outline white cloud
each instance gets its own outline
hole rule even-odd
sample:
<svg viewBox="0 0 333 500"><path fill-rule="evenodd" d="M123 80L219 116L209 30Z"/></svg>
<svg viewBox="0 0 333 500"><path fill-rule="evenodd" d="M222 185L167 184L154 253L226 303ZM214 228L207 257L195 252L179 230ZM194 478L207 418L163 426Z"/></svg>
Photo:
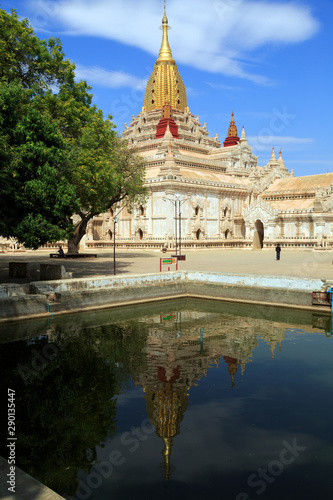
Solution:
<svg viewBox="0 0 333 500"><path fill-rule="evenodd" d="M187 85L186 90L187 96L196 97L203 95L207 94L206 93L202 91L200 91L191 87L188 87Z"/></svg>
<svg viewBox="0 0 333 500"><path fill-rule="evenodd" d="M272 146L274 146L277 148L283 147L283 148L288 150L293 149L299 149L299 147L314 143L316 139L310 138L301 138L290 136L259 135L257 136L247 136L248 142L254 149L258 151L271 150Z"/></svg>
<svg viewBox="0 0 333 500"><path fill-rule="evenodd" d="M130 74L118 71L108 71L102 68L96 66L94 67L85 67L78 64L75 71L77 79L81 79L86 80L88 84L92 85L94 84L105 87L112 88L117 88L128 87L139 90L144 90L147 83L147 79L140 79Z"/></svg>
<svg viewBox="0 0 333 500"><path fill-rule="evenodd" d="M207 82L205 83L214 89L217 90L236 91L242 91L243 89L243 88L235 86L229 85L220 84L212 82Z"/></svg>
<svg viewBox="0 0 333 500"><path fill-rule="evenodd" d="M174 29L170 34L170 41L175 59L179 62L207 71L245 78L260 84L269 83L266 77L253 73L254 64L250 59L250 52L269 44L295 44L310 39L319 29L319 24L308 8L300 4L283 1L252 0L183 0L169 0L167 7L169 21ZM161 39L161 35L157 28L161 24L162 10L162 2L153 2L149 0L97 0L93 2L86 0L60 0L56 3L45 0L31 0L30 4L34 9L33 23L42 28L48 28L57 21L70 34L97 36L113 40L137 47L153 55L157 54Z"/></svg>

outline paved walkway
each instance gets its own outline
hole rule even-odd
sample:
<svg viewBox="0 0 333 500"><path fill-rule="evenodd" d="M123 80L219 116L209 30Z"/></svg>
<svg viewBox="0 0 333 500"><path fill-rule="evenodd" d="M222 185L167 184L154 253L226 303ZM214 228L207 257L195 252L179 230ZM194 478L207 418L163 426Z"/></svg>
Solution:
<svg viewBox="0 0 333 500"><path fill-rule="evenodd" d="M179 269L188 270L208 271L226 273L270 275L303 277L325 279L333 279L333 251L303 251L282 249L280 262L275 260L275 253L272 249L259 251L234 249L230 250L219 249L217 250L188 250L184 252L186 256L186 262L179 262ZM73 277L82 277L98 275L113 275L114 265L112 251L100 250L90 252L98 254L98 258L58 260L49 258L50 251L37 251L15 252L0 254L0 283L24 283L32 280L9 278L8 267L10 261L35 262L37 268L39 263L48 263L53 264L62 263L68 271L73 272ZM116 250L116 275L158 273L160 257L168 257L172 255L159 252L131 250Z"/></svg>

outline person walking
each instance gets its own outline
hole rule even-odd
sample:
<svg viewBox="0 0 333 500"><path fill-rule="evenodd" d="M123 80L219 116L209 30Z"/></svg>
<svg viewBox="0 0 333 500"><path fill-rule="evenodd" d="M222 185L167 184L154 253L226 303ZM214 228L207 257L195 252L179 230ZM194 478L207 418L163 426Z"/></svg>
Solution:
<svg viewBox="0 0 333 500"><path fill-rule="evenodd" d="M280 260L280 256L281 250L280 244L278 243L275 249L276 253L276 260Z"/></svg>

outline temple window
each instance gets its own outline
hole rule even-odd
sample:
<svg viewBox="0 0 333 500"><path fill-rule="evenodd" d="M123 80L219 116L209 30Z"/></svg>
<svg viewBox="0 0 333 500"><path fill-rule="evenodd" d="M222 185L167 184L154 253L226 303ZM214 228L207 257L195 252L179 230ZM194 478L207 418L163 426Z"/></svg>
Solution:
<svg viewBox="0 0 333 500"><path fill-rule="evenodd" d="M141 204L139 207L139 214L140 216L144 216L144 208Z"/></svg>

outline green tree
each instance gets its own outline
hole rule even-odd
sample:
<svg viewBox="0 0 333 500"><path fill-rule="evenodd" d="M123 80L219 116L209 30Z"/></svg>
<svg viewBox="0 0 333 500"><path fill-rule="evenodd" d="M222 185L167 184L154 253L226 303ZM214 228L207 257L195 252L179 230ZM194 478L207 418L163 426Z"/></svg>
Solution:
<svg viewBox="0 0 333 500"><path fill-rule="evenodd" d="M93 105L89 86L83 81L75 82L75 66L65 59L59 39L39 40L26 20L20 21L15 11L10 14L0 10L0 162L0 194L3 201L0 207L0 233L6 236L13 236L28 247L35 248L45 243L69 238L69 252L77 252L78 245L91 218L108 210L111 206L121 202L130 206L136 198L144 193L144 161L131 153L126 144L116 133L110 117L104 120L102 112ZM77 222L74 228L72 218L75 213Z"/></svg>
<svg viewBox="0 0 333 500"><path fill-rule="evenodd" d="M56 85L68 82L74 82L75 72L74 74L75 65L71 63L68 59L64 59L64 54L60 40L56 38L51 38L47 41L41 40L36 36L27 19L20 20L15 10L12 10L10 14L5 11L0 9L0 81L8 83L19 82L23 88L29 89L33 88L37 91L41 92L49 88L50 85Z"/></svg>
<svg viewBox="0 0 333 500"><path fill-rule="evenodd" d="M0 231L3 235L16 237L30 247L36 248L41 242L62 240L72 229L70 219L76 200L76 194L74 188L61 170L68 159L66 143L56 126L45 116L40 114L35 100L30 98L30 91L25 90L16 83L0 85L0 105L1 109L0 124L0 180L1 184Z"/></svg>

